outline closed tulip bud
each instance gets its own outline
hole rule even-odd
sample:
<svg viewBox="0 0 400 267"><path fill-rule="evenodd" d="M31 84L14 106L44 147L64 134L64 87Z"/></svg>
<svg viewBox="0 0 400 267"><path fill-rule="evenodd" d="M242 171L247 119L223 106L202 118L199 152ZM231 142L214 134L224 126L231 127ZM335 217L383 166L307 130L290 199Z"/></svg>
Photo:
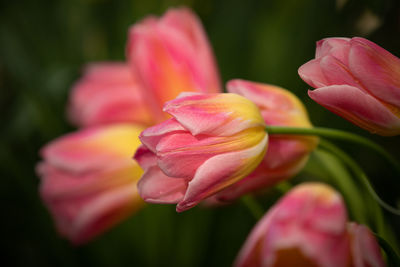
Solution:
<svg viewBox="0 0 400 267"><path fill-rule="evenodd" d="M386 136L400 135L400 59L372 42L362 38L355 37L353 38L328 38L317 42L316 54L315 59L308 62L299 68L299 76L311 86L318 89L309 92L309 96L314 100L331 111L343 117L362 128L374 133Z"/></svg>
<svg viewBox="0 0 400 267"><path fill-rule="evenodd" d="M328 267L345 266L363 267L372 266L383 266L383 262L375 239L365 227L359 228L347 223L347 214L343 199L335 190L326 185L318 183L306 183L295 187L290 191L276 204L271 208L257 224L247 239L236 260L235 266L240 267L249 266L253 267L308 266ZM373 253L373 255L361 255L364 254Z"/></svg>
<svg viewBox="0 0 400 267"><path fill-rule="evenodd" d="M307 161L310 153L316 146L318 142L318 138L314 137L281 135L270 135L268 149L266 154L260 165L249 176L219 193L216 197L225 202L234 199L246 193L258 191L269 187L283 180L291 178L300 171ZM227 83L228 92L235 93L243 96L254 102L260 110L266 125L271 126L281 126L311 128L312 126L309 120L306 109L297 97L290 92L282 88L276 86L241 80L233 80Z"/></svg>
<svg viewBox="0 0 400 267"><path fill-rule="evenodd" d="M178 96L181 92L188 91L195 92L216 93L220 91L220 80L212 50L206 36L199 19L187 8L169 9L161 18L149 17L134 25L130 30L129 38L127 48L127 56L132 67L141 79L145 89L143 93L153 113L157 115L158 120L162 121L167 118L165 113L162 113L162 107L165 102L173 99Z"/></svg>
<svg viewBox="0 0 400 267"><path fill-rule="evenodd" d="M93 63L86 67L83 77L76 83L71 93L69 109L69 116L72 122L78 126L86 127L87 126L101 125L113 123L137 123L145 125L152 124L153 119L148 108L145 104L141 95L141 91L140 86L127 64L114 62Z"/></svg>
<svg viewBox="0 0 400 267"><path fill-rule="evenodd" d="M261 161L265 153L268 138L264 129L265 124L257 107L249 100L236 94L191 94L184 94L184 95L165 104L164 108L173 118L142 132L140 136L143 146L136 153L135 158L145 170L145 172L138 185L140 195L146 202L157 203L177 203L177 212L186 210L194 206L202 200L238 181L249 174Z"/></svg>
<svg viewBox="0 0 400 267"><path fill-rule="evenodd" d="M144 204L138 194L136 184L143 172L140 166L131 160L131 155L140 144L138 136L142 128L123 124L82 130L59 138L46 145L40 152L44 160L37 167L38 174L41 178L40 187L41 197L53 216L58 230L61 234L76 244L85 243L106 230L140 208Z"/></svg>

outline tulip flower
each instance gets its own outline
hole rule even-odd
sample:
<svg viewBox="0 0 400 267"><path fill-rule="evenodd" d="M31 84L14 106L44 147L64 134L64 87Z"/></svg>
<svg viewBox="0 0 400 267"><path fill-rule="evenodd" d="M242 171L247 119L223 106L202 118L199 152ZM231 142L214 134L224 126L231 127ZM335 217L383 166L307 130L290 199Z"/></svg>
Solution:
<svg viewBox="0 0 400 267"><path fill-rule="evenodd" d="M59 138L46 145L41 151L43 161L37 167L38 174L41 178L40 187L40 195L54 217L58 231L64 236L76 244L84 243L103 232L140 208L144 204L138 194L136 184L143 171L137 163L131 160L132 154L140 144L138 136L142 128L134 125L120 124L82 130Z"/></svg>
<svg viewBox="0 0 400 267"><path fill-rule="evenodd" d="M318 266L325 267L348 266L362 267L371 266L384 266L377 242L366 226L361 226L347 222L347 214L344 202L340 194L329 186L319 183L306 183L295 187L267 212L264 217L260 220L247 239L236 260L235 265L239 267L250 266L254 267L261 266Z"/></svg>
<svg viewBox="0 0 400 267"><path fill-rule="evenodd" d="M266 155L260 165L247 177L229 187L218 194L216 197L223 201L231 200L249 192L259 191L294 176L300 171L307 161L310 153L316 146L319 139L315 137L299 136L270 135L268 149ZM266 125L271 126L285 126L294 127L311 128L312 126L309 120L306 109L298 98L290 92L282 88L276 86L241 80L233 80L227 83L228 92L235 93L243 96L254 102L260 110Z"/></svg>
<svg viewBox="0 0 400 267"><path fill-rule="evenodd" d="M147 125L151 125L153 120L147 106L144 102L140 92L142 90L128 65L124 63L114 62L104 62L88 65L85 69L84 75L75 85L71 92L69 111L69 116L72 122L79 126L91 126L125 122Z"/></svg>
<svg viewBox="0 0 400 267"><path fill-rule="evenodd" d="M351 122L373 133L386 136L400 135L400 59L372 42L362 38L355 37L351 38L328 38L317 42L316 54L315 59L308 62L299 68L299 74L302 79L311 86L318 89L309 92L309 96L318 103L335 113L345 118Z"/></svg>
<svg viewBox="0 0 400 267"><path fill-rule="evenodd" d="M145 89L143 93L149 106L158 119L158 121L162 121L168 117L161 110L164 103L175 98L182 92L186 91L195 92L216 93L220 92L220 82L216 64L214 58L213 53L199 19L187 8L169 9L162 18L148 17L139 23L135 24L130 30L129 38L127 48L127 56L132 67L142 82Z"/></svg>
<svg viewBox="0 0 400 267"><path fill-rule="evenodd" d="M181 212L194 206L202 200L247 176L261 161L265 153L268 138L264 129L265 123L257 107L249 100L236 94L211 94L185 93L178 98L165 104L164 111L168 112L173 118L143 131L140 136L143 146L135 153L135 158L146 171L138 183L139 193L146 202L157 203L177 203L177 211Z"/></svg>

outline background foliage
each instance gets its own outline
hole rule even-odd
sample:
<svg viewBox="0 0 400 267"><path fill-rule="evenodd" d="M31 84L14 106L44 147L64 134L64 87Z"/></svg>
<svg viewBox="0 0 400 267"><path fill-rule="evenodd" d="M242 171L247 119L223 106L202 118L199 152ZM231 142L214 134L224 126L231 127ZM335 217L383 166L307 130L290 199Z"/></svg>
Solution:
<svg viewBox="0 0 400 267"><path fill-rule="evenodd" d="M149 206L96 240L82 247L74 247L57 235L50 217L38 196L38 179L34 173L39 148L52 139L74 129L65 118L65 108L70 87L79 76L83 65L91 61L123 60L128 27L150 13L160 15L170 6L186 5L192 7L202 20L215 52L223 80L239 78L274 84L290 89L304 101L314 124L350 130L372 138L383 145L400 160L399 151L400 137L384 138L370 135L312 102L306 95L308 87L297 75L298 66L313 58L316 40L336 36L365 36L400 57L400 2L396 0L289 0L255 1L226 0L216 1L208 0L176 1L170 0L122 1L100 0L36 0L0 1L0 112L1 116L0 161L1 180L0 195L3 208L0 231L4 246L2 264L8 266L229 266L234 258L255 221L246 209L240 204L218 209L195 208L182 214L176 214L173 206ZM345 144L341 147L350 152L369 174L380 195L393 204L399 201L400 180L393 176L381 159L357 147L349 147ZM278 190L273 190L259 201L267 208L280 194ZM384 213L393 228L400 229L400 218Z"/></svg>

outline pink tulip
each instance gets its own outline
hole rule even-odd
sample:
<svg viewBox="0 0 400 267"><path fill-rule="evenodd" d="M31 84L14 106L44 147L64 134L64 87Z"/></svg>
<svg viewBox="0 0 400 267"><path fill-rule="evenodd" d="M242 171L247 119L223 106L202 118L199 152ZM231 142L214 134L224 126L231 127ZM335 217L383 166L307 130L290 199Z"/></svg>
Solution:
<svg viewBox="0 0 400 267"><path fill-rule="evenodd" d="M316 54L315 59L308 62L299 68L299 76L311 86L318 89L308 92L311 98L331 111L345 118L355 124L373 133L388 136L400 134L400 59L377 45L363 38L355 37L351 38L328 38L317 42Z"/></svg>
<svg viewBox="0 0 400 267"><path fill-rule="evenodd" d="M351 252L352 256L352 266L357 267L361 267L368 266L372 267L385 266L380 250L380 248L373 234L367 227L363 225L359 225L355 223L348 223L347 227L347 231L349 235L350 239Z"/></svg>
<svg viewBox="0 0 400 267"><path fill-rule="evenodd" d="M213 53L199 19L187 8L169 9L162 18L149 17L131 27L127 48L127 56L132 67L137 73L143 83L144 87L143 94L154 114L156 114L159 121L166 119L166 114L161 111L163 104L167 101L173 99L183 91L216 93L220 91L220 82L216 64L213 55Z"/></svg>
<svg viewBox="0 0 400 267"><path fill-rule="evenodd" d="M145 104L141 95L141 88L128 65L124 63L108 62L91 64L86 67L83 77L77 82L72 90L70 99L69 114L70 119L78 126L87 126L100 125L125 122L132 123L137 123L151 126L153 119L150 115L148 107Z"/></svg>
<svg viewBox="0 0 400 267"><path fill-rule="evenodd" d="M265 124L257 107L250 101L236 94L210 94L186 93L178 98L166 103L164 108L173 118L143 131L140 138L144 146L138 149L135 158L145 170L144 174L138 184L139 193L146 202L157 203L178 203L177 208L178 213L194 206L202 200L245 177L257 166L262 159L266 149L268 136L264 130Z"/></svg>
<svg viewBox="0 0 400 267"><path fill-rule="evenodd" d="M300 171L307 161L310 153L317 145L318 139L314 137L296 136L278 136L274 135L269 137L269 143L267 153L260 165L247 177L227 188L218 194L217 198L223 201L231 200L250 192L259 191L294 176ZM298 98L287 90L276 86L241 80L233 80L227 83L228 92L239 94L254 102L260 110L266 124L270 126L278 126L301 127L308 128L312 127L305 108Z"/></svg>
<svg viewBox="0 0 400 267"><path fill-rule="evenodd" d="M64 136L53 141L41 150L41 154L44 160L37 167L38 174L41 178L40 189L41 197L53 216L59 232L74 243L79 244L86 242L103 232L141 207L143 203L137 192L136 183L143 172L139 165L131 160L131 155L140 144L138 136L143 128L125 124L107 126L83 130Z"/></svg>
<svg viewBox="0 0 400 267"><path fill-rule="evenodd" d="M240 267L249 266L256 267L261 266L265 267L272 266L318 266L322 267L353 266L357 267L368 266L384 266L376 241L370 233L364 226L360 227L347 223L347 215L344 202L340 194L330 187L319 183L305 183L294 188L267 212L252 231L241 250L234 265Z"/></svg>

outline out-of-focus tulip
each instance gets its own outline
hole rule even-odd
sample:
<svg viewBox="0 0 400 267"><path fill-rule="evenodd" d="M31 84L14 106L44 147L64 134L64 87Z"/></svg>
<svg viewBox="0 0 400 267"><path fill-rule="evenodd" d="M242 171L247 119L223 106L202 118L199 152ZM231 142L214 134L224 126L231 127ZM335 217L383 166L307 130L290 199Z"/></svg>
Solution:
<svg viewBox="0 0 400 267"><path fill-rule="evenodd" d="M249 100L236 94L206 94L186 93L178 98L166 103L163 109L174 117L154 127L146 129L140 136L143 145L136 153L135 158L146 171L138 183L139 193L145 201L153 203L178 203L176 211L180 212L189 209L205 198L240 180L251 172L261 161L265 153L268 138L264 129L265 123L257 107Z"/></svg>
<svg viewBox="0 0 400 267"><path fill-rule="evenodd" d="M318 138L314 137L298 136L270 135L269 140L268 149L266 155L260 165L247 177L220 192L216 197L223 201L231 200L249 192L258 191L266 188L295 175L300 171L308 159L310 152L317 146ZM227 88L229 92L241 95L253 101L259 108L266 124L270 126L278 126L299 127L308 128L312 127L305 108L301 102L295 95L284 89L276 86L251 82L242 80L233 80L227 83Z"/></svg>
<svg viewBox="0 0 400 267"><path fill-rule="evenodd" d="M309 92L309 96L314 100L331 111L343 117L362 128L377 134L388 136L400 134L400 59L372 42L362 38L355 37L353 38L329 38L318 41L315 59L308 62L299 68L299 76L311 86L318 89Z"/></svg>
<svg viewBox="0 0 400 267"><path fill-rule="evenodd" d="M69 114L70 119L78 126L86 126L101 125L113 123L137 123L145 125L151 125L153 119L150 115L150 111L142 97L140 87L130 68L126 63L109 62L91 64L86 67L83 77L77 82L72 90L70 99Z"/></svg>
<svg viewBox="0 0 400 267"><path fill-rule="evenodd" d="M137 182L143 171L137 163L131 160L131 156L140 143L138 135L144 128L125 124L106 126L83 130L64 136L53 141L42 149L41 153L44 160L37 166L37 172L41 178L40 191L42 199L53 215L58 231L64 236L76 244L84 243L106 230L142 206L143 202L137 191Z"/></svg>
<svg viewBox="0 0 400 267"><path fill-rule="evenodd" d="M216 64L214 58L213 53L201 24L196 15L186 8L169 9L162 18L149 17L131 27L127 48L127 56L132 67L141 79L145 89L143 93L150 107L157 116L158 120L162 121L166 119L166 114L161 111L163 104L167 101L174 99L182 92L186 91L197 92L216 93L220 91L220 82Z"/></svg>
<svg viewBox="0 0 400 267"><path fill-rule="evenodd" d="M352 266L357 267L371 266L372 267L385 266L381 253L380 248L374 236L370 230L366 226L353 223L348 223L347 228L348 233L350 238L350 242L352 258Z"/></svg>
<svg viewBox="0 0 400 267"><path fill-rule="evenodd" d="M254 267L263 266L267 267L272 266L276 267L283 266L318 266L322 267L353 266L361 267L365 266L384 266L376 241L366 228L347 223L347 214L343 199L335 190L326 185L318 183L305 183L294 188L273 207L266 214L258 223L249 236L236 259L235 266L239 267L250 266Z"/></svg>

